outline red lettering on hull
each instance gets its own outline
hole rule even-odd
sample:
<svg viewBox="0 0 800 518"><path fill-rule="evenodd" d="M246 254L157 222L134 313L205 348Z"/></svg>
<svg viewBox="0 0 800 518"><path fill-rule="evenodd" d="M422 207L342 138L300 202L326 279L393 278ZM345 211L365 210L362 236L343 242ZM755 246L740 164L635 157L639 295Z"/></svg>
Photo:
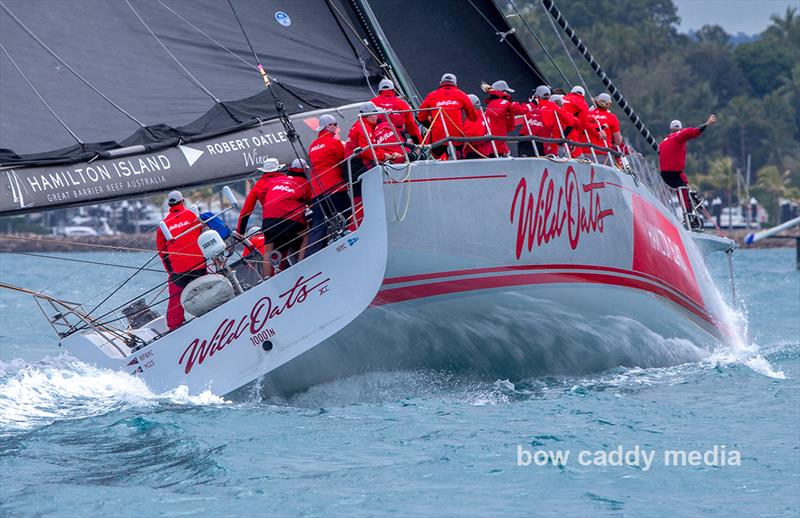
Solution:
<svg viewBox="0 0 800 518"><path fill-rule="evenodd" d="M534 246L539 247L561 237L566 227L570 247L574 250L578 247L582 235L596 232L603 233L604 218L614 215L613 209L603 209L598 191L605 188L605 182L594 182L595 171L591 169L589 183L579 185L574 167L570 166L566 170L563 185L559 187L557 193L554 179L549 177L548 170L544 169L536 197L527 191L527 179L521 178L517 186L513 199L510 214L510 223L514 223L517 216L516 258L520 259L524 247L531 253Z"/></svg>
<svg viewBox="0 0 800 518"><path fill-rule="evenodd" d="M256 335L263 330L268 323L285 312L306 301L309 294L329 283L330 278L326 278L313 285L309 286L312 281L319 278L323 273L319 272L308 278L300 276L292 288L278 295L278 300L275 305L269 296L263 297L256 302L248 313L239 318L227 318L222 321L209 339L196 338L191 341L179 359L179 365L183 365L185 360L185 373L189 374L196 364L200 364L238 339L247 331L252 335Z"/></svg>

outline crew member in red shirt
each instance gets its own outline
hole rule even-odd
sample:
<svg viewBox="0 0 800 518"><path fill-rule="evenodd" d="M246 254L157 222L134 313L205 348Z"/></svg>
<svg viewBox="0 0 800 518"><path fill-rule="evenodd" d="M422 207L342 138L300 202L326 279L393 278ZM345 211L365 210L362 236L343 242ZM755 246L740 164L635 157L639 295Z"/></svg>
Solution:
<svg viewBox="0 0 800 518"><path fill-rule="evenodd" d="M487 93L485 115L489 125L491 136L506 136L514 130L516 124L515 120L516 116L528 114L529 110L527 106L513 101L510 94L514 92L504 80L499 80L490 85L482 85L482 89ZM510 152L506 142L496 139L494 146L500 156L508 156Z"/></svg>
<svg viewBox="0 0 800 518"><path fill-rule="evenodd" d="M590 117L596 121L595 126L599 126L599 130L602 130L606 135L604 140L593 140L594 144L613 149L618 149L624 143L621 134L619 121L615 114L610 111L612 104L612 100L609 94L605 93L601 93L595 99L595 103L596 109L590 111ZM595 150L595 154L606 155L606 151Z"/></svg>
<svg viewBox="0 0 800 518"><path fill-rule="evenodd" d="M237 232L241 235L245 235L248 220L254 209L257 202L261 204L262 212L262 228L265 246L263 273L264 277L272 275L273 269L268 257L273 250L279 250L284 258L288 257L291 249L297 252L302 248L302 234L306 228L305 210L312 196L305 174L306 165L304 160L296 158L288 169L281 171L281 166L276 159L267 159L259 170L264 173L251 189L242 207L237 225Z"/></svg>
<svg viewBox="0 0 800 518"><path fill-rule="evenodd" d="M484 137L490 135L488 123L487 119L481 108L480 98L473 94L468 95L478 115L478 119L474 121L466 120L463 125L464 132L467 137ZM465 143L462 150L462 158L469 159L489 158L497 155L489 139L479 142L473 142Z"/></svg>
<svg viewBox="0 0 800 518"><path fill-rule="evenodd" d="M308 237L309 243L305 253L306 257L316 252L325 246L325 239L327 232L326 222L328 218L333 217L337 212L348 213L350 205L346 182L345 145L337 136L338 128L337 120L331 115L325 114L319 118L318 137L311 144L309 148L309 157L311 164L311 189L314 196L311 205L311 226Z"/></svg>
<svg viewBox="0 0 800 518"><path fill-rule="evenodd" d="M577 123L569 128L567 135L568 139L575 142L589 142L588 138L593 138L599 142L605 140L605 133L601 133L595 121L589 115L590 111L584 97L585 93L584 88L578 85L571 89L570 93L565 95L562 100L562 105L565 111L577 119ZM584 153L589 152L588 148L580 147L573 147L571 150L573 156L578 156Z"/></svg>
<svg viewBox="0 0 800 518"><path fill-rule="evenodd" d="M396 161L403 158L402 149L393 128L386 120L386 116L381 114L382 110L370 101L362 104L359 110L361 115L353 124L350 130L345 148L345 153L348 157L354 154L356 149L362 149L357 155L360 161L361 168L357 171L353 167L353 181L358 176L375 165L375 158L380 163L388 161ZM371 148L369 144L379 144L397 143L397 146L378 146Z"/></svg>
<svg viewBox="0 0 800 518"><path fill-rule="evenodd" d="M576 119L560 106L550 100L551 96L551 89L545 85L540 85L535 90L533 100L529 105L529 113L519 134L524 135L531 135L551 139L558 139L562 138L564 128L571 126L577 123ZM558 143L532 142L521 142L518 147L520 156L535 156L533 145L535 144L539 155L558 155Z"/></svg>
<svg viewBox="0 0 800 518"><path fill-rule="evenodd" d="M420 106L421 111L417 114L417 119L424 124L429 122L430 126L429 132L426 138L430 145L447 137L464 137L462 111L470 122L477 120L477 115L471 101L465 93L457 88L457 77L451 73L445 73L440 80L440 87L428 94ZM439 158L446 154L447 144L435 146L432 150L433 156ZM457 149L461 147L461 143L454 142L453 146Z"/></svg>
<svg viewBox="0 0 800 518"><path fill-rule="evenodd" d="M686 144L689 140L699 137L707 127L716 123L716 118L713 114L708 117L706 122L698 127L683 128L680 120L672 120L669 127L670 132L659 145L658 149L660 169L662 178L666 184L673 188L688 186L688 179L684 173L686 153Z"/></svg>
<svg viewBox="0 0 800 518"><path fill-rule="evenodd" d="M415 144L420 144L422 140L421 134L417 125L416 121L409 105L404 100L397 96L394 84L390 79L384 79L380 81L378 88L379 94L370 101L378 107L388 112L402 111L404 113L390 113L389 118L392 123L400 134L406 138L410 138Z"/></svg>
<svg viewBox="0 0 800 518"><path fill-rule="evenodd" d="M181 295L185 287L193 280L206 274L206 266L205 259L197 243L198 238L202 231L202 223L197 215L186 207L181 192L177 191L171 191L166 199L170 209L163 221L174 238L168 241L160 229L156 230L156 244L158 252L168 276L168 290L169 296L166 320L168 328L172 330L182 325L185 319L184 311L181 301Z"/></svg>
<svg viewBox="0 0 800 518"><path fill-rule="evenodd" d="M362 104L359 111L361 115L353 124L348 135L345 151L346 155L350 157L351 171L353 178L353 192L356 211L355 217L359 225L363 217L363 209L361 201L361 183L356 181L359 176L376 165L375 159L379 163L389 162L402 163L405 158L400 139L395 127L387 120L386 115L381 114L382 110L369 101ZM355 156L355 150L360 148L362 150Z"/></svg>

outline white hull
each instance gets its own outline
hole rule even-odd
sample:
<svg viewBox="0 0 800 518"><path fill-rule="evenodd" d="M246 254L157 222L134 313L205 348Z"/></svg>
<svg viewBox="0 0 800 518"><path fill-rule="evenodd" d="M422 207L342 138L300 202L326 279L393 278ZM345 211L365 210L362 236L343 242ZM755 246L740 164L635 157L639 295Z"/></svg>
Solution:
<svg viewBox="0 0 800 518"><path fill-rule="evenodd" d="M390 243L386 279L372 306L338 334L263 379L267 393L289 393L336 378L377 370L446 369L489 377L517 379L540 374L573 374L625 365L651 366L676 364L699 358L731 332L724 320L724 305L708 274L700 250L670 211L630 176L612 168L575 162L559 163L544 159L500 159L464 162L418 163L411 166L410 183L384 182ZM530 252L525 232L517 258L521 194L516 192L523 177L535 209L545 168L547 172L539 215L548 220L566 215L565 197L557 211L558 189L578 186L568 210L575 216L578 201L590 220L587 230L574 232L571 244L568 223L539 242L535 231ZM546 217L549 179L553 179L553 203ZM601 225L591 225L596 216L604 214ZM570 166L576 174L566 178Z"/></svg>
<svg viewBox="0 0 800 518"><path fill-rule="evenodd" d="M131 369L158 390L186 384L192 393L207 390L223 395L260 376L268 393L289 393L341 377L374 370L447 369L496 378L516 379L534 375L579 373L622 365L667 365L698 358L730 332L724 321L724 306L705 268L701 251L673 215L631 176L615 169L581 162L558 162L545 159L498 159L454 162L417 162L402 170L388 170L381 187L377 170L369 174L364 189L365 220L354 236L364 238L357 253L332 246L137 352L131 366L131 357L111 360L82 334L72 335L62 341L78 358L109 367ZM331 296L309 296L309 303L270 322L279 347L265 353L243 323L241 334L218 336L228 321L239 322L265 292L275 300L298 279L318 272L330 278ZM205 361L196 361L190 372L185 368L197 337L206 337Z"/></svg>

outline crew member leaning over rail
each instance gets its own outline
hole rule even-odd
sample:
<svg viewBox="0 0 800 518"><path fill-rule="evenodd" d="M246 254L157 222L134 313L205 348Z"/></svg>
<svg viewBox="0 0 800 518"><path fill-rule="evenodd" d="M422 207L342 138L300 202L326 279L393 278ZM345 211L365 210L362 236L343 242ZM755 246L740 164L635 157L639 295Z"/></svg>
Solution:
<svg viewBox="0 0 800 518"><path fill-rule="evenodd" d="M185 207L183 195L178 191L173 191L168 194L167 200L169 211L163 221L174 239L167 241L160 228L156 230L156 244L158 252L168 276L168 306L166 319L168 328L172 330L180 326L185 320L184 310L181 301L181 295L185 287L193 280L206 274L205 259L196 241L202 232L202 222L195 213Z"/></svg>

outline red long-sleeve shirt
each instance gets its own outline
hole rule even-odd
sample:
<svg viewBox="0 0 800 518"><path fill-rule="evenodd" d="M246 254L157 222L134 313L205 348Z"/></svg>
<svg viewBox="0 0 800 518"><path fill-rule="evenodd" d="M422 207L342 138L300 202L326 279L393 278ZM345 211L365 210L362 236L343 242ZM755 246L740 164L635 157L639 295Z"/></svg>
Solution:
<svg viewBox="0 0 800 518"><path fill-rule="evenodd" d="M515 127L515 117L518 115L526 115L529 111L527 106L517 102L512 101L510 95L502 91L489 90L487 94L485 115L489 123L492 136L507 136L509 132L513 131ZM506 142L497 140L495 144L499 155L504 155L510 152Z"/></svg>
<svg viewBox="0 0 800 518"><path fill-rule="evenodd" d="M410 110L403 113L391 113L389 116L390 120L394 125L398 132L406 131L411 138L417 143L421 142L422 138L413 114ZM412 109L404 100L397 96L394 90L383 90L375 97L370 101L378 107L388 111L402 111Z"/></svg>
<svg viewBox="0 0 800 518"><path fill-rule="evenodd" d="M305 214L305 207L312 197L310 188L305 178L287 175L280 172L266 173L257 181L248 194L242 207L237 225L237 230L240 234L245 235L247 222L255 207L256 202L260 202L262 209L262 218L267 219L288 219L306 225Z"/></svg>
<svg viewBox="0 0 800 518"><path fill-rule="evenodd" d="M205 260L197 241L202 231L202 226L198 217L182 203L170 207L167 215L163 220L174 239L167 241L159 227L156 232L156 243L158 252L165 269L170 275L184 273L205 267ZM191 231L185 232L194 226Z"/></svg>
<svg viewBox="0 0 800 518"><path fill-rule="evenodd" d="M659 162L661 171L681 172L685 169L686 147L686 143L690 140L699 137L703 131L694 127L688 127L678 131L667 135L659 145Z"/></svg>
<svg viewBox="0 0 800 518"><path fill-rule="evenodd" d="M466 114L466 118L471 121L477 120L477 114L471 101L465 93L453 85L443 85L427 95L420 106L423 111L419 112L417 117L420 122L437 121L431 125L427 143L432 144L447 137L447 133L451 137L459 137L464 136L462 111ZM440 108L442 113L437 117ZM455 146L460 146L460 143L454 143Z"/></svg>
<svg viewBox="0 0 800 518"><path fill-rule="evenodd" d="M337 138L335 134L323 129L309 147L309 159L311 163L311 176L312 190L316 196L326 193L340 192L346 190L345 179L345 167L343 162L346 156L344 143Z"/></svg>

